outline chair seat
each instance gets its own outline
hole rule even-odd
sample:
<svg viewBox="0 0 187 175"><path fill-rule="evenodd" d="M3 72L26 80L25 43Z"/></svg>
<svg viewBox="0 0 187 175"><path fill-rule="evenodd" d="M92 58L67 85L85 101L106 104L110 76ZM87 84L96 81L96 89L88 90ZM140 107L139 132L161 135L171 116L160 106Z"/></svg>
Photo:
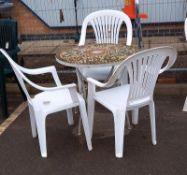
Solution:
<svg viewBox="0 0 187 175"><path fill-rule="evenodd" d="M149 96L135 100L132 100L128 102L128 107L127 105L128 110L129 110L135 107L140 106L138 107L145 106L147 104L153 99L152 96Z"/></svg>
<svg viewBox="0 0 187 175"><path fill-rule="evenodd" d="M124 109L124 107L126 107L127 100L129 93L130 85L128 84L126 85L120 86L108 89L102 91L96 92L95 96L95 100L102 104L103 105L110 110L113 111L116 109Z"/></svg>
<svg viewBox="0 0 187 175"><path fill-rule="evenodd" d="M39 109L37 110L41 110L47 114L54 113L52 112L56 112L69 108L71 108L78 105L74 102L72 98L69 90L67 89L59 89L61 90L50 91L46 91L38 94L34 96L34 98L32 100L33 104Z"/></svg>
<svg viewBox="0 0 187 175"><path fill-rule="evenodd" d="M98 80L107 80L107 79L109 76L111 72L112 68L112 66L107 66L105 67L88 68L83 68L79 69L79 70L83 76L84 78L91 77Z"/></svg>

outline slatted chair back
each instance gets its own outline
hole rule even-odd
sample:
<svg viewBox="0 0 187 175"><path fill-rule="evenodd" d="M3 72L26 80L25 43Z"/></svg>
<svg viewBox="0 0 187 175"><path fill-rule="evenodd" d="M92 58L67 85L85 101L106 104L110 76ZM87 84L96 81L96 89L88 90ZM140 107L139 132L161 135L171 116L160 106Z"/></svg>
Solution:
<svg viewBox="0 0 187 175"><path fill-rule="evenodd" d="M120 64L120 66L115 69L112 76L110 78L105 84L105 87L109 87L115 83L123 74L123 72L126 73L125 69L126 71L127 69L130 86L129 100L128 98L129 103L130 103L135 100L138 100L150 97L151 99L152 97L156 82L159 75L161 73L169 69L174 63L177 57L177 52L175 48L165 46L167 47L160 47L141 51L129 57Z"/></svg>
<svg viewBox="0 0 187 175"><path fill-rule="evenodd" d="M88 25L91 24L92 28L93 28L96 40L96 43L100 44L109 43L114 44L118 44L119 38L119 32L121 27L123 23L126 24L127 32L127 38L126 45L131 45L132 41L132 24L129 17L124 13L120 11L114 10L99 10L101 11L97 11L90 14L85 18L82 25L81 36L80 40L79 45L85 45L86 31Z"/></svg>

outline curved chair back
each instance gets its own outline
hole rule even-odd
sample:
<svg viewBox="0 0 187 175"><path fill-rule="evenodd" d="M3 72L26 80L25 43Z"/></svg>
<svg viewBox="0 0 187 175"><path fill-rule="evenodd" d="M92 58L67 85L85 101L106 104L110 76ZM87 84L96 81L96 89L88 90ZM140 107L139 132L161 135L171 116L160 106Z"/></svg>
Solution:
<svg viewBox="0 0 187 175"><path fill-rule="evenodd" d="M127 32L127 38L126 45L128 45L130 46L132 42L132 24L130 18L123 12L115 10L99 10L101 11L97 11L90 14L85 18L82 25L80 42L79 43L80 46L85 44L86 32L87 27L89 23L90 23L94 31L95 36L96 40L96 43L100 44L109 43L114 44L118 44L119 34L120 29L122 24L124 23L126 24Z"/></svg>
<svg viewBox="0 0 187 175"><path fill-rule="evenodd" d="M118 79L123 75L123 70L125 74L127 69L128 72L128 77L130 85L129 102L139 99L144 99L150 97L152 97L155 85L159 74L169 69L174 63L177 57L177 52L175 48L169 47L165 46L167 47L161 47L150 49L144 50L132 55L122 62L119 67L118 67L114 70L113 74L105 85L105 87L108 87L114 84L114 82Z"/></svg>
<svg viewBox="0 0 187 175"><path fill-rule="evenodd" d="M31 103L31 99L30 101L31 98L27 90L25 83L26 82L33 85L34 84L37 86L36 84L29 80L24 74L24 70L28 70L25 68L24 68L16 63L7 53L7 52L2 49L0 49L0 51L4 56L10 64L15 73L18 80L26 96L28 101Z"/></svg>

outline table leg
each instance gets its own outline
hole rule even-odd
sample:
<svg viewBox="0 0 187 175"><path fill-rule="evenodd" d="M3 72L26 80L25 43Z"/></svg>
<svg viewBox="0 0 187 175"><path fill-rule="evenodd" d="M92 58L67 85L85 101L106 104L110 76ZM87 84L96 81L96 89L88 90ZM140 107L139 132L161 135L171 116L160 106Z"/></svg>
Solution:
<svg viewBox="0 0 187 175"><path fill-rule="evenodd" d="M77 68L76 71L76 72L78 84L79 92L82 93L80 94L84 96L82 97L86 100L87 95L86 91L87 87L85 81L85 80L81 73Z"/></svg>
<svg viewBox="0 0 187 175"><path fill-rule="evenodd" d="M78 69L76 69L77 80L78 82L78 87L79 91L85 100L85 103L87 99L85 98L87 98L86 89L87 88L86 85L84 78ZM78 124L76 130L77 128L77 134L78 136L82 135L82 122L80 117L79 116Z"/></svg>

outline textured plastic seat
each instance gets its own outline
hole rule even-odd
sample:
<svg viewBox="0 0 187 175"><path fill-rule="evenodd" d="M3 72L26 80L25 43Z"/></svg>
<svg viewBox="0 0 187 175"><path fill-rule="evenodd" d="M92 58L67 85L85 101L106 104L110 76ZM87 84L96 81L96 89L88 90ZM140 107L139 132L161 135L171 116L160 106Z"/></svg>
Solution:
<svg viewBox="0 0 187 175"><path fill-rule="evenodd" d="M154 105L153 94L156 82L159 74L170 68L174 63L177 56L177 52L175 48L169 47L160 47L142 51L129 57L125 60L116 68L111 76L107 82L103 83L95 79L91 78L87 78L88 84L88 113L89 123L91 130L91 135L93 132L95 101L96 101L105 107L113 113L114 120L115 138L115 155L119 158L123 157L123 147L125 131L124 127L125 125L126 111L137 109L137 110L141 107L148 105L149 107L151 127L152 142L154 146L156 143L156 138L155 115L155 109ZM122 84L118 86L114 86L120 79L123 74L126 74L127 69L128 73L129 84ZM96 87L100 87L98 91Z"/></svg>
<svg viewBox="0 0 187 175"><path fill-rule="evenodd" d="M4 49L0 49L0 51L7 59L12 67L20 83L27 98L29 108L31 125L32 132L32 136L35 137L38 135L40 149L42 157L47 157L46 133L46 127L45 129L46 122L46 118L49 114L64 110L66 110L67 114L68 122L70 125L73 124L72 108L78 106L80 111L80 115L82 120L86 138L88 149L91 150L92 146L90 133L90 129L88 123L88 119L86 109L85 102L82 96L77 93L75 84L62 85L56 71L55 67L51 66L42 68L33 69L29 69L22 67L14 62ZM27 78L25 74L32 75L44 74L45 73L51 73L56 85L55 87L43 87L36 84ZM25 82L37 89L43 91L31 97L28 92L26 87Z"/></svg>
<svg viewBox="0 0 187 175"><path fill-rule="evenodd" d="M91 13L84 20L82 25L80 41L79 42L79 46L85 45L86 35L86 31L89 24L93 29L97 45L98 44L118 44L119 38L119 34L122 24L125 24L127 29L127 38L126 45L130 46L132 42L132 26L130 18L124 13L120 11L114 10L102 10ZM107 67L91 68L83 68L79 69L79 70L83 76L84 77L94 77L95 79L102 80L106 80L108 77L111 71L112 66L105 66Z"/></svg>

